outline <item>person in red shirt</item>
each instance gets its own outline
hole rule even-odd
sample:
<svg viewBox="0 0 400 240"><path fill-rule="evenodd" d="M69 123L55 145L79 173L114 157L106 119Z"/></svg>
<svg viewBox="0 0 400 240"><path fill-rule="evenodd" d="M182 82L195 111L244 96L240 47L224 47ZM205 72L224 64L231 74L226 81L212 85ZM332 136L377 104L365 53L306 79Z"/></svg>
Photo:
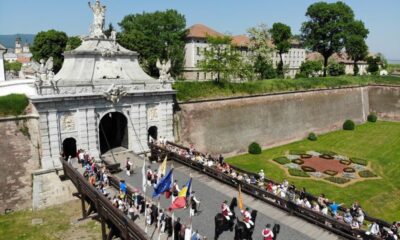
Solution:
<svg viewBox="0 0 400 240"><path fill-rule="evenodd" d="M265 228L262 231L262 235L264 240L273 240L274 235L272 230L271 229L270 230L271 226L270 224L267 224Z"/></svg>
<svg viewBox="0 0 400 240"><path fill-rule="evenodd" d="M226 219L227 220L229 221L230 220L230 216L232 216L233 215L228 205L227 206L227 202L226 200L221 204L221 208L222 214Z"/></svg>

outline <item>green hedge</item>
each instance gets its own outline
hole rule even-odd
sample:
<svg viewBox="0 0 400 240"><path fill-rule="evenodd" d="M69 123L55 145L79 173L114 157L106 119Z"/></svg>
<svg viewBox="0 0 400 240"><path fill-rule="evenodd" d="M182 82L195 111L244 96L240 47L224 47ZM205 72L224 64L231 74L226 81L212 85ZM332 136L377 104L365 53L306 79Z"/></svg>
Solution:
<svg viewBox="0 0 400 240"><path fill-rule="evenodd" d="M290 150L289 153L291 155L299 155L306 154L306 151L302 150Z"/></svg>
<svg viewBox="0 0 400 240"><path fill-rule="evenodd" d="M282 165L290 163L290 160L286 157L278 157L276 158L275 158L272 160Z"/></svg>
<svg viewBox="0 0 400 240"><path fill-rule="evenodd" d="M370 113L367 118L368 121L371 122L376 122L377 120L377 115L374 113Z"/></svg>
<svg viewBox="0 0 400 240"><path fill-rule="evenodd" d="M334 176L330 177L324 178L325 180L335 183L339 184L343 184L349 182L350 180L346 178L340 177L332 177Z"/></svg>
<svg viewBox="0 0 400 240"><path fill-rule="evenodd" d="M332 151L326 150L322 150L320 151L316 151L318 152L325 155L329 155L332 156L337 155L337 153Z"/></svg>
<svg viewBox="0 0 400 240"><path fill-rule="evenodd" d="M365 166L367 166L367 161L363 159L357 158L350 158L350 159L353 163Z"/></svg>
<svg viewBox="0 0 400 240"><path fill-rule="evenodd" d="M311 132L308 136L308 140L312 141L316 141L317 139L317 137L315 133Z"/></svg>
<svg viewBox="0 0 400 240"><path fill-rule="evenodd" d="M14 115L14 116L23 114L25 110L29 103L29 101L25 94L11 94L10 95L2 96L0 98L0 116L3 116Z"/></svg>
<svg viewBox="0 0 400 240"><path fill-rule="evenodd" d="M343 124L343 130L354 130L355 128L355 123L351 120L350 119L346 120Z"/></svg>
<svg viewBox="0 0 400 240"><path fill-rule="evenodd" d="M365 178L375 177L378 176L369 170L364 170L359 172L358 171L359 176Z"/></svg>
<svg viewBox="0 0 400 240"><path fill-rule="evenodd" d="M288 169L289 174L293 176L304 177L310 177L309 174L308 174L305 172L299 169L295 169L289 168L291 169Z"/></svg>
<svg viewBox="0 0 400 240"><path fill-rule="evenodd" d="M259 144L255 142L254 142L250 144L248 148L248 152L251 154L260 154L262 152L261 148Z"/></svg>

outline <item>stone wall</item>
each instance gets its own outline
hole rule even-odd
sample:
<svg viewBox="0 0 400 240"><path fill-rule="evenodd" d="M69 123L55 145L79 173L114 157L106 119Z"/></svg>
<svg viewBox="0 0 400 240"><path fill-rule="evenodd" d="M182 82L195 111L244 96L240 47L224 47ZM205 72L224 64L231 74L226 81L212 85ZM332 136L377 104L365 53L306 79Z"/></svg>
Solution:
<svg viewBox="0 0 400 240"><path fill-rule="evenodd" d="M365 121L369 111L369 100L368 87L355 87L351 88L309 91L281 94L274 94L255 97L248 97L222 100L218 101L205 101L193 103L183 103L179 104L180 111L175 114L175 135L177 141L186 145L191 143L195 144L197 149L204 152L229 154L229 155L247 151L247 147L251 142L256 141L266 148L305 138L310 132L323 133L342 128L343 123L347 118L359 123Z"/></svg>
<svg viewBox="0 0 400 240"><path fill-rule="evenodd" d="M400 87L396 86L370 86L369 89L369 103L370 111L377 113L378 117L382 119L400 121Z"/></svg>
<svg viewBox="0 0 400 240"><path fill-rule="evenodd" d="M5 209L10 209L17 210L31 207L32 195L32 172L40 168L38 149L39 140L38 137L38 123L37 118L25 117L17 118L14 117L10 118L4 118L0 119L0 164L1 168L0 181L0 212L3 213Z"/></svg>

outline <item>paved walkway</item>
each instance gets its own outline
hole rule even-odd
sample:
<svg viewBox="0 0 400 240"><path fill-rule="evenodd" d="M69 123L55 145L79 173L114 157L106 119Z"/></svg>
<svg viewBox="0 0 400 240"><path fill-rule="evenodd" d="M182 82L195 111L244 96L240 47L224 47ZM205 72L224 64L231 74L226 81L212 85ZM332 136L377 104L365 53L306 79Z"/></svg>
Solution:
<svg viewBox="0 0 400 240"><path fill-rule="evenodd" d="M201 202L200 208L201 213L193 218L193 229L198 230L200 234L205 235L212 240L214 236L214 217L220 210L220 205L223 200L231 201L232 197L237 197L237 190L221 183L208 176L174 162L174 179L177 179L180 187L185 184L191 174L193 178L192 189L196 192L196 196ZM281 232L278 236L278 240L289 239L293 240L320 239L329 240L340 239L339 237L321 228L307 222L297 217L289 215L285 212L243 193L243 200L245 205L258 211L258 215L255 222L256 226L252 239L262 239L261 234L262 228L268 223L274 224L278 222L281 226ZM142 159L126 152L116 156L117 161L124 161L128 155L134 163L136 173L129 177L123 171L116 175L121 178L126 179L127 183L140 189L142 180L141 171ZM184 223L188 223L189 219L189 214L188 209L176 210L175 217L181 217ZM234 232L224 232L219 239L226 240L233 240ZM163 208L168 208L171 201L162 196L160 203ZM154 191L148 187L147 195L150 196ZM151 169L157 169L159 164L151 164ZM239 211L236 207L235 212L239 216ZM169 161L168 169L172 163Z"/></svg>

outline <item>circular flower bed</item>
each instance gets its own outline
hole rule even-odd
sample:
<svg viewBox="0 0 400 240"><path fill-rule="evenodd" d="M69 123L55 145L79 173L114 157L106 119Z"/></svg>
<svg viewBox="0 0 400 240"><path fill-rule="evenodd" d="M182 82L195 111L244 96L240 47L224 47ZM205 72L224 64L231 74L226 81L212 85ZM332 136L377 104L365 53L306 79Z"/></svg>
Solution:
<svg viewBox="0 0 400 240"><path fill-rule="evenodd" d="M309 154L301 154L301 156L300 154L301 158L310 158L313 156Z"/></svg>
<svg viewBox="0 0 400 240"><path fill-rule="evenodd" d="M324 171L324 173L330 176L334 176L338 174L338 172L333 170L328 170Z"/></svg>
<svg viewBox="0 0 400 240"><path fill-rule="evenodd" d="M306 172L314 172L317 171L313 168L309 166L301 166L301 169Z"/></svg>
<svg viewBox="0 0 400 240"><path fill-rule="evenodd" d="M342 160L344 159L340 160L340 163L344 165L350 165L351 163L351 161L349 160Z"/></svg>
<svg viewBox="0 0 400 240"><path fill-rule="evenodd" d="M355 171L355 169L351 167L347 167L343 169L344 172L349 173L354 173Z"/></svg>
<svg viewBox="0 0 400 240"><path fill-rule="evenodd" d="M327 154L323 154L319 156L321 157L321 158L330 160L333 159L333 156Z"/></svg>
<svg viewBox="0 0 400 240"><path fill-rule="evenodd" d="M291 161L293 162L291 163L299 164L297 165L301 165L305 162L303 160L299 159L295 159Z"/></svg>

